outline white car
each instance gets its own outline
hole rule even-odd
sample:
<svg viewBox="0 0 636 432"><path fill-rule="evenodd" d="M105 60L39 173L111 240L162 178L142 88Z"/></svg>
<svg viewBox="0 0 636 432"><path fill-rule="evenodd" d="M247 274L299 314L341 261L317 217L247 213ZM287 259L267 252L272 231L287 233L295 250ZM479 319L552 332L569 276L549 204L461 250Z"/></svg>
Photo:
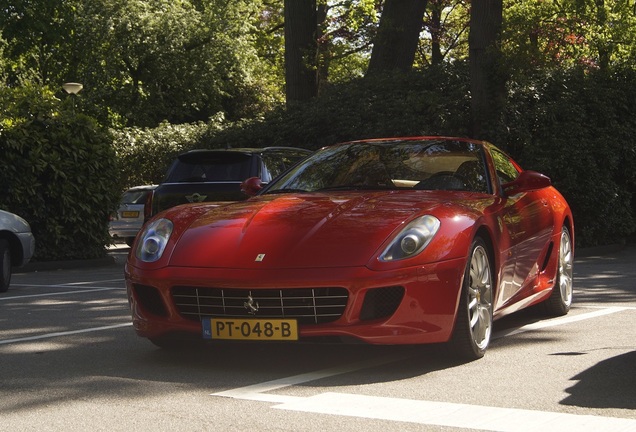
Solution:
<svg viewBox="0 0 636 432"><path fill-rule="evenodd" d="M109 225L109 232L112 238L117 241L122 241L131 245L144 222L144 208L147 197L158 185L145 185L143 186L138 186L128 189L122 196L119 209L111 218Z"/></svg>
<svg viewBox="0 0 636 432"><path fill-rule="evenodd" d="M32 234L30 226L25 220L15 214L0 210L0 256L1 260L0 271L0 292L6 292L11 281L12 269L27 264L33 255L35 248L35 240Z"/></svg>

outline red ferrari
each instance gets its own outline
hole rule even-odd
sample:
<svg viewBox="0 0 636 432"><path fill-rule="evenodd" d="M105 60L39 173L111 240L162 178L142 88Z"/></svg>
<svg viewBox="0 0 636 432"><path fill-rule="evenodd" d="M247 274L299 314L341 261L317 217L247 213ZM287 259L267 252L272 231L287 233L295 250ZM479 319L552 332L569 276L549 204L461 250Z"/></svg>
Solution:
<svg viewBox="0 0 636 432"><path fill-rule="evenodd" d="M222 205L206 203L182 205L160 213L145 225L131 250L124 272L135 331L163 348L190 339L272 341L295 341L316 338L359 341L375 344L418 344L446 342L464 359L482 358L489 344L494 320L539 302L550 315L568 314L572 300L574 230L572 213L567 203L545 175L521 169L511 158L490 143L461 138L417 137L355 141L327 147L316 152L263 188L258 179L248 179L242 187L254 197L246 201Z"/></svg>

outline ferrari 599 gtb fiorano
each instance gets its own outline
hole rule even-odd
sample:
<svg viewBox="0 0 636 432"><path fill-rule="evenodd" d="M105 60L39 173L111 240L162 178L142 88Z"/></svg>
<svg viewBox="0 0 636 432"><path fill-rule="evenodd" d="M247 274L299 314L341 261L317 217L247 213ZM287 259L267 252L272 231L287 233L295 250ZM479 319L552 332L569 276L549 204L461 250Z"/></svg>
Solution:
<svg viewBox="0 0 636 432"><path fill-rule="evenodd" d="M295 341L315 338L362 341L373 344L419 344L447 342L462 358L473 359L483 356L489 344L495 319L538 303L551 315L566 315L572 302L573 218L568 204L545 175L521 169L510 157L489 143L462 138L416 137L357 141L322 148L262 189L259 178L245 180L243 190L255 195L248 200L220 206L202 203L178 206L158 214L146 224L132 248L124 271L135 332L164 347L191 337L210 340Z"/></svg>

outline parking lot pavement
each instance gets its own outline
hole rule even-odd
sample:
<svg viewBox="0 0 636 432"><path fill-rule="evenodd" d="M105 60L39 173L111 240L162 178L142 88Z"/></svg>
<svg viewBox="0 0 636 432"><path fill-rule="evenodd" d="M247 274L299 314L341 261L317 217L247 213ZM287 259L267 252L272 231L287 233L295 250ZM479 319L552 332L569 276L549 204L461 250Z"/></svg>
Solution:
<svg viewBox="0 0 636 432"><path fill-rule="evenodd" d="M636 246L630 246L616 252L579 254L575 261L575 301L569 315L550 319L523 311L495 322L492 345L484 359L463 364L444 357L432 347L307 344L240 344L207 347L199 351L165 352L134 334L124 285L123 266L129 248L122 246L109 250L110 264L90 268L81 263L74 268L16 273L11 288L0 297L0 417L3 431L53 431L208 430L241 431L246 430L353 431L436 431L483 430L513 432L523 430L562 431L636 431L636 399L633 364L636 353L633 326L636 309Z"/></svg>

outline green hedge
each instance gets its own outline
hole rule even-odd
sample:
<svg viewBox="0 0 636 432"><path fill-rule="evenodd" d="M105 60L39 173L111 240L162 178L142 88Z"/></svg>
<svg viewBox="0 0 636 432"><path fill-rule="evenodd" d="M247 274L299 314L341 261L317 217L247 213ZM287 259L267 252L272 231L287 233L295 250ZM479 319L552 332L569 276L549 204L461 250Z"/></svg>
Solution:
<svg viewBox="0 0 636 432"><path fill-rule="evenodd" d="M203 134L212 127L212 122L208 125L202 123L178 125L174 125L164 122L156 128L150 128L132 127L111 131L113 136L113 147L116 152L120 170L119 177L123 188L148 184L155 184L161 181L174 158L180 153L197 147L206 146L201 141Z"/></svg>
<svg viewBox="0 0 636 432"><path fill-rule="evenodd" d="M459 63L406 74L360 79L328 88L313 103L272 111L260 119L229 124L218 118L206 124L172 125L165 123L154 129L132 128L107 132L92 119L73 110L70 99L60 102L52 93L36 88L0 89L0 207L21 215L30 221L38 243L35 259L46 260L100 257L110 240L107 231L108 216L117 206L121 191L126 187L160 182L168 166L178 153L194 148L251 147L286 145L314 149L338 142L355 139L415 135L445 135L468 136L470 104L468 69L466 64ZM621 242L636 231L636 116L636 71L615 69L611 74L574 69L510 81L506 110L493 134L493 142L509 152L527 169L534 169L548 174L573 207L578 246L588 246Z"/></svg>
<svg viewBox="0 0 636 432"><path fill-rule="evenodd" d="M34 260L55 260L100 258L106 255L105 245L109 244L108 225L109 215L117 208L120 195L120 190L116 176L117 170L115 154L111 145L112 139L105 130L99 127L93 119L75 111L68 100L63 103L47 90L29 86L16 89L0 89L0 208L19 214L29 222L36 239L36 249Z"/></svg>
<svg viewBox="0 0 636 432"><path fill-rule="evenodd" d="M506 123L518 126L510 141L516 142L514 153L525 168L538 170L551 177L555 186L564 194L573 209L578 245L590 246L623 242L636 231L636 119L636 73L632 70L616 70L611 73L591 72L575 69L543 77L531 84L517 90L525 96L509 101L510 111Z"/></svg>
<svg viewBox="0 0 636 432"><path fill-rule="evenodd" d="M611 73L593 72L573 69L511 80L506 108L499 123L491 133L493 143L506 150L526 168L544 172L567 198L574 212L578 246L590 246L622 242L636 230L636 122L636 71L616 69ZM290 145L312 149L342 141L365 138L416 135L440 135L469 136L469 115L470 109L468 68L466 64L458 63L397 76L366 78L330 88L310 104L271 112L264 120L240 123L219 131L216 127L207 133L204 140L207 145Z"/></svg>
<svg viewBox="0 0 636 432"><path fill-rule="evenodd" d="M443 135L450 134L466 136L468 132L470 106L468 72L464 64L460 63L443 67L432 67L423 72L373 76L326 88L320 96L311 103L286 109L282 107L266 115L264 119L236 124L221 130L215 125L203 138L203 145L218 146L260 146L283 145L313 149L343 141L368 138L431 134Z"/></svg>

